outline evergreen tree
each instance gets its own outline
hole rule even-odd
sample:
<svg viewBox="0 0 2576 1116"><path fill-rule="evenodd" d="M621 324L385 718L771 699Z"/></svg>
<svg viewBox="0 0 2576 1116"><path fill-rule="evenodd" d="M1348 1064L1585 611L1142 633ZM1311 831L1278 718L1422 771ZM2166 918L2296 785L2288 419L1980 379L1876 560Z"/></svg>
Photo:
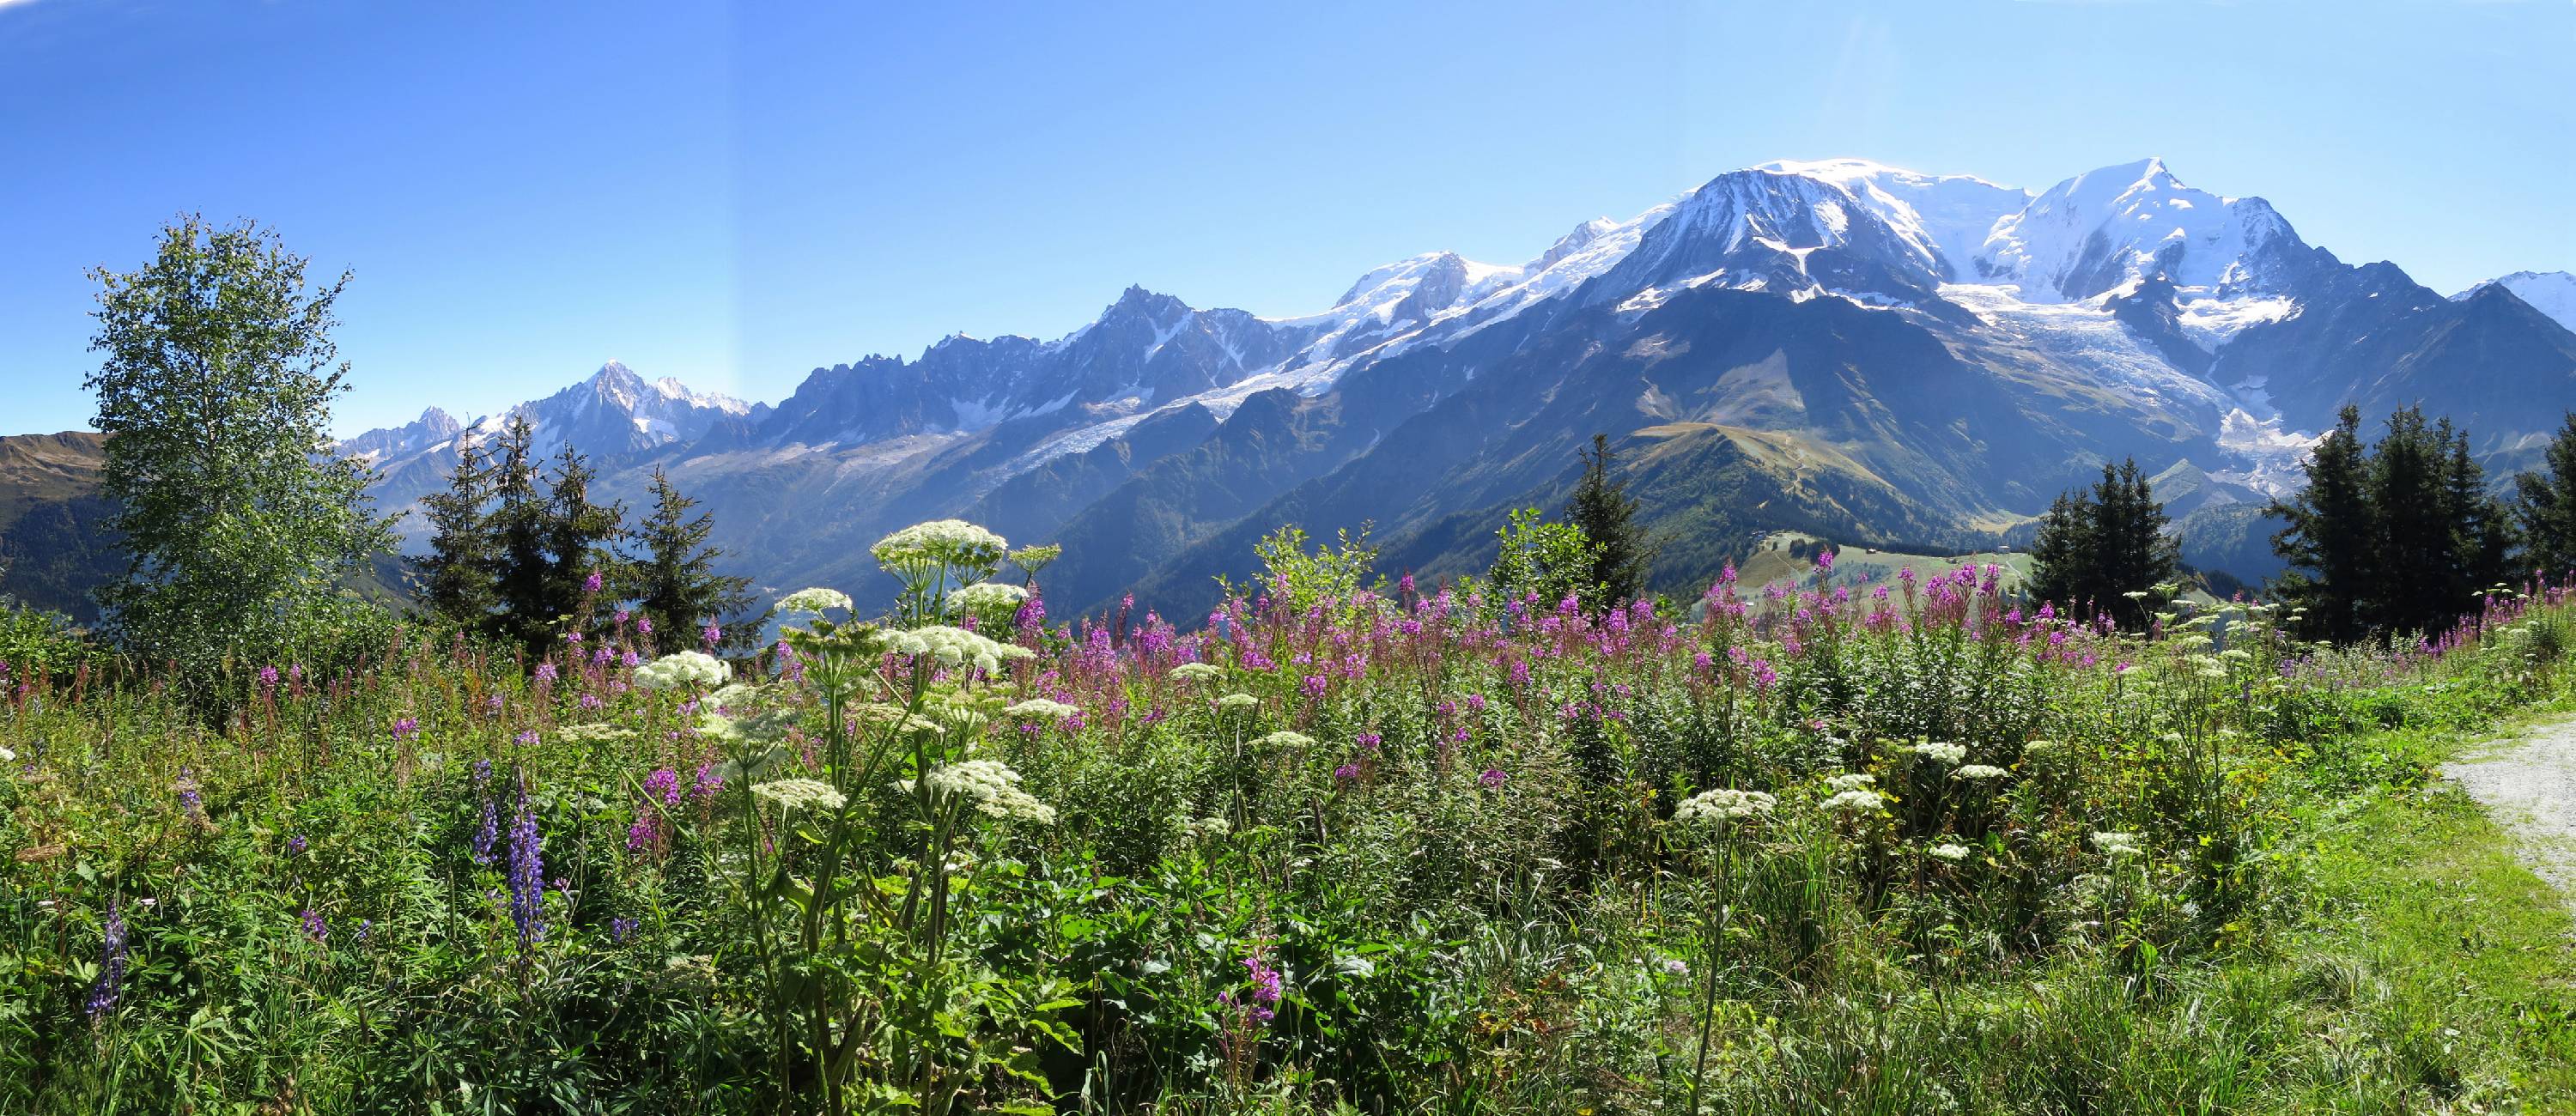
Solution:
<svg viewBox="0 0 2576 1116"><path fill-rule="evenodd" d="M757 599L749 590L750 578L717 574L713 566L725 553L709 543L713 523L710 515L689 516L698 501L683 496L658 466L652 480L653 510L626 534L634 558L626 571L625 595L637 602L636 608L673 645L685 644L706 623L723 619L726 646L748 647L766 618L742 618Z"/></svg>
<svg viewBox="0 0 2576 1116"><path fill-rule="evenodd" d="M487 519L488 560L496 607L485 632L530 647L540 647L548 636L552 605L549 514L533 448L533 430L524 415L514 415L499 439L499 451L489 482L493 506Z"/></svg>
<svg viewBox="0 0 2576 1116"><path fill-rule="evenodd" d="M2177 545L2167 532L2169 520L2134 458L2117 465L2104 464L2101 480L2088 492L2077 490L2060 496L2043 519L2035 545L2028 595L2058 604L2080 618L2107 612L2125 626L2143 627L2152 609L2147 602L2127 596L2174 579L2180 568Z"/></svg>
<svg viewBox="0 0 2576 1116"><path fill-rule="evenodd" d="M1619 606L1642 595L1655 546L1637 519L1638 501L1626 493L1626 480L1614 473L1615 457L1605 435L1596 434L1589 451L1578 451L1585 469L1568 503L1566 517L1593 547L1590 575L1586 579L1594 595L1583 600L1589 612Z"/></svg>
<svg viewBox="0 0 2576 1116"><path fill-rule="evenodd" d="M2516 478L2517 495L2513 511L2520 530L2523 553L2521 568L2549 579L2553 584L2564 584L2576 575L2576 412L2568 412L2561 429L2548 446L2545 456L2546 473L2524 472Z"/></svg>
<svg viewBox="0 0 2576 1116"><path fill-rule="evenodd" d="M495 544L487 511L497 472L477 442L464 444L448 490L421 498L432 533L430 554L420 561L420 605L428 615L478 631L487 630L499 602L494 575Z"/></svg>
<svg viewBox="0 0 2576 1116"><path fill-rule="evenodd" d="M330 332L347 273L318 288L305 282L307 259L288 253L274 233L251 223L221 229L191 215L162 230L153 262L130 274L94 269L100 288L92 349L106 355L85 384L99 399L94 424L106 437L103 490L117 506L111 522L130 556L125 576L97 593L110 625L131 651L149 661L177 660L199 678L225 660L270 662L321 648L370 610L341 587L391 544L388 519L374 514L366 466L331 452L330 403L349 387Z"/></svg>
<svg viewBox="0 0 2576 1116"><path fill-rule="evenodd" d="M2369 628L2364 603L2374 597L2376 525L2364 449L2358 436L2358 409L2348 405L2341 410L2337 426L2318 443L2304 467L2308 484L2294 499L2274 502L2267 513L2285 520L2288 525L2274 536L2273 549L2290 567L2277 584L2284 601L2304 610L2303 627L2320 637L2342 642L2356 639Z"/></svg>
<svg viewBox="0 0 2576 1116"><path fill-rule="evenodd" d="M2420 409L2409 407L2391 414L2385 432L2370 454L2367 471L2367 497L2372 509L2372 548L2381 576L2361 602L2366 627L2381 631L2420 631L2457 611L2456 517L2449 505L2445 436L2426 423Z"/></svg>
<svg viewBox="0 0 2576 1116"><path fill-rule="evenodd" d="M590 490L597 474L568 442L557 453L546 509L545 536L548 557L544 619L551 626L592 624L613 599L602 592L621 563L613 547L623 533L624 510L620 504L601 505L590 502Z"/></svg>
<svg viewBox="0 0 2576 1116"><path fill-rule="evenodd" d="M2512 553L2516 542L2510 508L2488 492L2484 469L2471 454L2467 432L2455 429L2447 420L2442 424L2450 448L2446 471L2447 504L2452 514L2457 567L2452 606L2465 609L2471 597L2481 596L2489 588L2513 578Z"/></svg>

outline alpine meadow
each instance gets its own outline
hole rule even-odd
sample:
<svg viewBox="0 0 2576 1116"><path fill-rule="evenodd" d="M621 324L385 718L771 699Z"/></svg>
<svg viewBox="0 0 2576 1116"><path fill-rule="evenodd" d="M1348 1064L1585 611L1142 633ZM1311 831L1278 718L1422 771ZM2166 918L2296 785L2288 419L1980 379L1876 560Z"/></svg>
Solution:
<svg viewBox="0 0 2576 1116"><path fill-rule="evenodd" d="M0 158L28 194L0 279L0 1106L4 1116L1769 1116L2576 1113L2576 281L2570 263L2564 3L1778 5L1650 0L1597 10L1062 9L647 3L633 7L0 0ZM1854 158L1763 159L1818 143L2009 176L2032 188Z"/></svg>

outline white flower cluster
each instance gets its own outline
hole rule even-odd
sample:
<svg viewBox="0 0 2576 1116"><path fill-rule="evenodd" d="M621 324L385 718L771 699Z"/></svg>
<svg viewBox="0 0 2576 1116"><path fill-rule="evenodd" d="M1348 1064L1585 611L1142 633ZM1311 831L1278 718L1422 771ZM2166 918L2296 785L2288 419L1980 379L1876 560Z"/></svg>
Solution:
<svg viewBox="0 0 2576 1116"><path fill-rule="evenodd" d="M1200 662L1191 662L1174 666L1169 673L1172 678L1187 682L1205 681L1220 678L1224 674L1223 669L1212 664Z"/></svg>
<svg viewBox="0 0 2576 1116"><path fill-rule="evenodd" d="M1925 850L1927 855L1935 859L1950 863L1960 863L1967 859L1972 851L1966 846L1952 842L1933 845Z"/></svg>
<svg viewBox="0 0 2576 1116"><path fill-rule="evenodd" d="M722 710L732 707L745 706L759 694L758 687L737 682L727 684L707 695L700 703L702 708Z"/></svg>
<svg viewBox="0 0 2576 1116"><path fill-rule="evenodd" d="M701 717L696 726L697 733L704 739L729 744L739 743L746 739L745 731L734 719L718 714L709 713Z"/></svg>
<svg viewBox="0 0 2576 1116"><path fill-rule="evenodd" d="M1762 792L1728 788L1706 791L1686 799L1677 805L1673 817L1676 822L1687 824L1711 824L1752 819L1770 814L1776 805L1774 796Z"/></svg>
<svg viewBox="0 0 2576 1116"><path fill-rule="evenodd" d="M888 568L940 564L955 566L988 566L998 563L1007 551L1007 542L995 532L961 520L949 519L921 523L896 531L871 546L871 555Z"/></svg>
<svg viewBox="0 0 2576 1116"><path fill-rule="evenodd" d="M1964 760L1967 750L1963 744L1944 742L1928 742L1911 745L1907 750L1945 764L1958 764Z"/></svg>
<svg viewBox="0 0 2576 1116"><path fill-rule="evenodd" d="M634 669L634 685L647 690L669 690L693 683L704 686L719 686L730 677L730 668L723 662L700 651L683 651L661 657Z"/></svg>
<svg viewBox="0 0 2576 1116"><path fill-rule="evenodd" d="M1283 730L1270 733L1258 742L1269 747L1284 749L1297 749L1310 748L1316 743L1311 737L1292 731Z"/></svg>
<svg viewBox="0 0 2576 1116"><path fill-rule="evenodd" d="M2134 833L2118 831L2097 831L2092 834L2092 841L2096 849L2107 857L2116 858L2143 855L2145 850Z"/></svg>
<svg viewBox="0 0 2576 1116"><path fill-rule="evenodd" d="M554 739L561 743L577 743L600 744L623 740L636 735L636 729L611 722L593 722L560 727L555 731ZM0 757L1 762L12 757Z"/></svg>
<svg viewBox="0 0 2576 1116"><path fill-rule="evenodd" d="M841 809L846 803L845 796L828 784L808 778L791 778L757 784L751 788L754 794L776 803L784 810L803 808Z"/></svg>
<svg viewBox="0 0 2576 1116"><path fill-rule="evenodd" d="M958 796L971 800L979 811L992 817L1023 820L1039 824L1052 824L1055 820L1055 810L1018 788L1020 773L995 760L968 760L941 765L924 777L931 789L939 794Z"/></svg>
<svg viewBox="0 0 2576 1116"><path fill-rule="evenodd" d="M965 610L980 616L1014 612L1027 598L1027 590L1021 586L997 582L983 582L963 587L952 594L952 600Z"/></svg>
<svg viewBox="0 0 2576 1116"><path fill-rule="evenodd" d="M829 609L854 610L853 600L846 594L829 588L813 587L794 592L781 599L776 606L778 612L789 615L821 615Z"/></svg>
<svg viewBox="0 0 2576 1116"><path fill-rule="evenodd" d="M1870 789L1875 783L1874 776L1866 773L1848 773L1828 777L1826 782L1829 789L1836 792Z"/></svg>
<svg viewBox="0 0 2576 1116"><path fill-rule="evenodd" d="M999 673L1002 660L1032 658L1033 652L1017 645L1003 644L976 633L946 625L930 625L891 633L887 637L888 649L896 653L916 657L930 657L947 666L971 664L988 673Z"/></svg>
<svg viewBox="0 0 2576 1116"><path fill-rule="evenodd" d="M1217 699L1218 706L1223 709L1248 709L1259 705L1259 699L1251 695L1243 693L1229 693Z"/></svg>
<svg viewBox="0 0 2576 1116"><path fill-rule="evenodd" d="M1186 822L1184 828L1190 839L1199 840L1221 838L1231 834L1231 822L1224 817L1211 815L1206 817Z"/></svg>
<svg viewBox="0 0 2576 1116"><path fill-rule="evenodd" d="M1883 809L1885 797L1875 791L1864 789L1852 789L1836 793L1823 802L1823 808L1830 812L1849 813L1866 813Z"/></svg>
<svg viewBox="0 0 2576 1116"><path fill-rule="evenodd" d="M1033 698L1010 705L1002 711L1008 716L1022 720L1036 720L1041 719L1062 720L1078 715L1081 711L1079 707L1045 698Z"/></svg>
<svg viewBox="0 0 2576 1116"><path fill-rule="evenodd" d="M1968 764L1959 767L1952 772L1952 778L1961 780L1976 781L2007 778L2010 774L2006 769L1984 764Z"/></svg>

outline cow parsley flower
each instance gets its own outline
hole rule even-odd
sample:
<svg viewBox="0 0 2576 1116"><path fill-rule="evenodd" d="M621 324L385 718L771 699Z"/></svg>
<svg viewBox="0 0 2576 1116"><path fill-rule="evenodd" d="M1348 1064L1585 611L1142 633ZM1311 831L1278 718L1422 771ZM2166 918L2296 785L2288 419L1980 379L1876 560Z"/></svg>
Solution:
<svg viewBox="0 0 2576 1116"><path fill-rule="evenodd" d="M1236 710L1253 708L1259 704L1259 699L1251 695L1242 693L1230 693L1217 699L1217 704L1221 709Z"/></svg>
<svg viewBox="0 0 2576 1116"><path fill-rule="evenodd" d="M1191 662L1178 665L1169 670L1170 677L1182 681L1192 682L1213 680L1223 676L1223 669L1212 664L1200 662Z"/></svg>
<svg viewBox="0 0 2576 1116"><path fill-rule="evenodd" d="M721 685L730 677L730 669L724 662L700 651L683 651L661 657L635 669L634 683L643 689L657 691L673 689L692 684L711 687Z"/></svg>
<svg viewBox="0 0 2576 1116"><path fill-rule="evenodd" d="M1967 750L1963 744L1944 742L1928 742L1911 745L1907 750L1945 764L1958 764L1964 760Z"/></svg>
<svg viewBox="0 0 2576 1116"><path fill-rule="evenodd" d="M883 565L893 568L934 564L975 567L998 564L1008 551L1006 539L984 528L955 518L915 524L885 536L870 548L872 555Z"/></svg>
<svg viewBox="0 0 2576 1116"><path fill-rule="evenodd" d="M1827 777L1826 782L1829 789L1836 792L1871 789L1875 783L1875 776L1865 773L1849 773Z"/></svg>
<svg viewBox="0 0 2576 1116"><path fill-rule="evenodd" d="M792 778L756 784L751 788L754 794L778 804L782 810L791 810L799 808L840 809L846 804L846 796L828 784L808 778Z"/></svg>
<svg viewBox="0 0 2576 1116"><path fill-rule="evenodd" d="M1977 781L2006 778L2010 773L2005 769L1985 764L1968 764L1959 767L1952 772L1951 777L1960 780Z"/></svg>
<svg viewBox="0 0 2576 1116"><path fill-rule="evenodd" d="M827 588L813 587L794 592L780 599L776 607L778 612L785 615L806 615L819 616L831 609L854 611L853 601L846 593Z"/></svg>
<svg viewBox="0 0 2576 1116"><path fill-rule="evenodd" d="M1283 730L1273 732L1260 739L1259 743L1270 747L1284 749L1299 749L1310 748L1316 743L1313 738L1293 731Z"/></svg>
<svg viewBox="0 0 2576 1116"><path fill-rule="evenodd" d="M1010 705L1003 710L1006 716L1022 720L1050 719L1059 721L1081 714L1081 709L1076 706L1044 698L1033 698Z"/></svg>
<svg viewBox="0 0 2576 1116"><path fill-rule="evenodd" d="M1677 804L1673 817L1676 823L1699 825L1712 825L1753 819L1769 815L1776 805L1775 797L1764 792L1727 788L1704 791Z"/></svg>
<svg viewBox="0 0 2576 1116"><path fill-rule="evenodd" d="M1966 846L1951 841L1931 846L1924 851L1931 858L1954 864L1964 862L1972 851Z"/></svg>
<svg viewBox="0 0 2576 1116"><path fill-rule="evenodd" d="M2116 858L2142 855L2145 851L2134 833L2119 831L2096 831L2091 836L2092 842L2098 851L2107 857Z"/></svg>
<svg viewBox="0 0 2576 1116"><path fill-rule="evenodd" d="M961 797L969 801L982 813L999 818L1023 820L1039 824L1052 824L1056 817L1054 809L1018 788L1021 774L996 760L966 760L942 765L932 770L923 778L932 790L940 795Z"/></svg>
<svg viewBox="0 0 2576 1116"><path fill-rule="evenodd" d="M1849 813L1869 813L1883 808L1885 797L1874 790L1854 789L1839 792L1826 799L1822 805L1828 812Z"/></svg>
<svg viewBox="0 0 2576 1116"><path fill-rule="evenodd" d="M952 594L951 600L969 612L981 616L999 615L1015 611L1027 597L1027 590L1021 586L996 582L983 582L963 587Z"/></svg>
<svg viewBox="0 0 2576 1116"><path fill-rule="evenodd" d="M929 658L948 666L972 665L990 674L999 674L1002 661L1030 658L1035 654L1025 647L1000 643L974 632L947 625L929 625L888 634L888 648L896 653L919 658Z"/></svg>

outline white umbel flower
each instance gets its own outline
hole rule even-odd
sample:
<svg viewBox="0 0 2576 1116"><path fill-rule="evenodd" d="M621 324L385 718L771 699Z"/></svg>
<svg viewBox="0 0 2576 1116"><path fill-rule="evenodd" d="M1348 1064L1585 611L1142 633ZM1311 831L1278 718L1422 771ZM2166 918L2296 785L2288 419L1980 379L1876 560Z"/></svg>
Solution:
<svg viewBox="0 0 2576 1116"><path fill-rule="evenodd" d="M730 677L730 668L720 660L700 651L683 651L660 657L635 669L634 684L641 688L654 691L674 689L686 685L719 686Z"/></svg>
<svg viewBox="0 0 2576 1116"><path fill-rule="evenodd" d="M1931 846L1925 850L1927 855L1934 859L1954 864L1962 862L1967 859L1971 852L1967 846L1956 843L1942 843Z"/></svg>
<svg viewBox="0 0 2576 1116"><path fill-rule="evenodd" d="M1826 781L1827 787L1834 792L1871 789L1875 783L1875 776L1865 773L1848 773L1828 777Z"/></svg>
<svg viewBox="0 0 2576 1116"><path fill-rule="evenodd" d="M1863 789L1852 789L1836 793L1823 802L1823 808L1830 812L1845 813L1868 813L1883 809L1885 797L1875 791Z"/></svg>
<svg viewBox="0 0 2576 1116"><path fill-rule="evenodd" d="M1224 672L1221 668L1209 663L1191 662L1173 667L1169 673L1171 677L1178 680L1191 682L1211 680L1222 677Z"/></svg>
<svg viewBox="0 0 2576 1116"><path fill-rule="evenodd" d="M946 666L972 665L988 673L999 674L1002 661L1033 657L1033 652L1021 646L1000 643L977 633L946 625L929 625L904 631L890 633L887 639L889 649L908 656L932 658Z"/></svg>
<svg viewBox="0 0 2576 1116"><path fill-rule="evenodd" d="M1259 705L1259 699L1251 695L1242 693L1229 693L1217 699L1217 704L1220 708L1229 710L1248 709Z"/></svg>
<svg viewBox="0 0 2576 1116"><path fill-rule="evenodd" d="M1045 698L1033 698L1010 705L1002 712L1013 718L1023 720L1037 720L1041 719L1062 720L1078 715L1081 711L1079 707Z"/></svg>
<svg viewBox="0 0 2576 1116"><path fill-rule="evenodd" d="M1271 732L1258 742L1269 747L1284 749L1296 749L1311 748L1315 743L1314 739L1303 734L1286 730Z"/></svg>
<svg viewBox="0 0 2576 1116"><path fill-rule="evenodd" d="M871 554L882 564L893 567L940 563L956 566L988 566L1000 562L1007 551L1007 542L999 534L962 520L948 519L921 523L902 529L884 537L871 547Z"/></svg>
<svg viewBox="0 0 2576 1116"><path fill-rule="evenodd" d="M1056 815L1052 808L1018 788L1021 774L996 760L968 760L943 765L933 769L924 778L931 790L940 795L961 797L973 803L978 811L992 817L1021 820L1039 824L1053 824Z"/></svg>
<svg viewBox="0 0 2576 1116"><path fill-rule="evenodd" d="M1957 765L1964 760L1967 750L1963 744L1944 742L1927 742L1909 746L1909 751L1945 764Z"/></svg>
<svg viewBox="0 0 2576 1116"><path fill-rule="evenodd" d="M1727 788L1706 791L1686 799L1677 805L1673 818L1677 823L1709 825L1753 819L1771 814L1776 804L1774 796L1762 792Z"/></svg>
<svg viewBox="0 0 2576 1116"><path fill-rule="evenodd" d="M2135 833L2120 831L2097 831L2092 834L2092 842L2097 850L2107 857L2116 858L2143 855L2144 850Z"/></svg>
<svg viewBox="0 0 2576 1116"><path fill-rule="evenodd" d="M1027 598L1027 590L1022 586L996 582L983 582L962 587L952 595L951 600L967 610L980 616L1015 611Z"/></svg>
<svg viewBox="0 0 2576 1116"><path fill-rule="evenodd" d="M755 795L776 803L784 810L802 808L841 809L846 803L846 797L828 784L808 778L792 778L757 784L751 788Z"/></svg>
<svg viewBox="0 0 2576 1116"><path fill-rule="evenodd" d="M1969 764L1958 767L1950 774L1953 779L1976 781L2007 778L2010 773L2005 769L1985 764Z"/></svg>
<svg viewBox="0 0 2576 1116"><path fill-rule="evenodd" d="M846 594L829 588L812 587L794 592L781 599L776 606L778 612L789 615L820 615L829 609L854 610L853 600Z"/></svg>

